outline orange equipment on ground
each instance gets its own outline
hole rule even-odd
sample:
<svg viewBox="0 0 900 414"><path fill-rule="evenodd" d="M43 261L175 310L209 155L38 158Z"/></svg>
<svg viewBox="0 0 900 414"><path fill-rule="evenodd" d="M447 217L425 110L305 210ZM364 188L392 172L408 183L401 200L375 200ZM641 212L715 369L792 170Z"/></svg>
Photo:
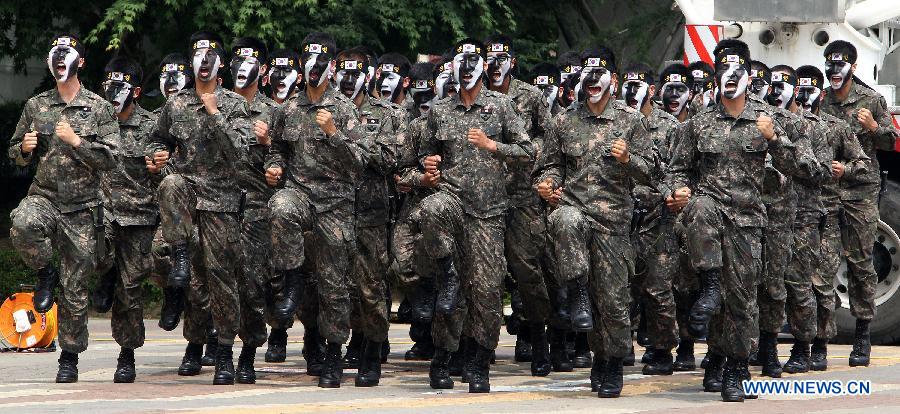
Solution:
<svg viewBox="0 0 900 414"><path fill-rule="evenodd" d="M20 292L12 295L5 300L0 308L0 347L18 350L45 348L52 344L57 335L58 330L57 319L57 307L55 303L50 311L44 314L37 312L33 305L33 292Z"/></svg>

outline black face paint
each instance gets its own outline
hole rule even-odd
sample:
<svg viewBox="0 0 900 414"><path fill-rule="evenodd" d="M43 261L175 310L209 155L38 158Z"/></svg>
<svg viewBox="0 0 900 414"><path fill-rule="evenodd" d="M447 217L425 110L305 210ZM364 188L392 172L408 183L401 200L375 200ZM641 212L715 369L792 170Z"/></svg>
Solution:
<svg viewBox="0 0 900 414"><path fill-rule="evenodd" d="M722 57L723 61L716 64L716 77L721 95L727 99L734 99L744 94L747 90L749 83L749 74L746 62L738 55L726 55Z"/></svg>
<svg viewBox="0 0 900 414"><path fill-rule="evenodd" d="M647 75L643 73L626 73L625 76L626 81L623 85L623 98L627 105L639 111L650 98L650 87L649 83L645 81Z"/></svg>
<svg viewBox="0 0 900 414"><path fill-rule="evenodd" d="M58 82L63 82L74 76L78 70L78 61L81 55L73 48L68 46L58 45L49 50L48 63L51 73Z"/></svg>
<svg viewBox="0 0 900 414"><path fill-rule="evenodd" d="M105 98L113 105L116 113L121 113L124 109L129 107L133 101L134 96L133 91L133 86L131 83L119 80L107 80L102 84ZM114 75L117 73L112 73L108 75Z"/></svg>
<svg viewBox="0 0 900 414"><path fill-rule="evenodd" d="M433 87L429 87L429 82L424 80L417 80L414 88L411 89L411 96L415 104L419 109L420 113L427 114L430 110L434 102L437 95L434 91ZM423 85L418 85L418 83L423 83Z"/></svg>
<svg viewBox="0 0 900 414"><path fill-rule="evenodd" d="M304 81L313 87L318 87L324 84L331 76L331 72L332 52L325 46L317 44L310 44L305 47L307 50L301 56L301 60L303 61Z"/></svg>
<svg viewBox="0 0 900 414"><path fill-rule="evenodd" d="M566 108L570 107L575 102L577 97L576 95L581 77L581 66L568 66L561 74L560 90L558 93L557 102L561 107Z"/></svg>
<svg viewBox="0 0 900 414"><path fill-rule="evenodd" d="M201 81L208 82L216 79L220 63L220 57L218 53L211 48L201 48L194 51L193 60L192 62L195 78Z"/></svg>
<svg viewBox="0 0 900 414"><path fill-rule="evenodd" d="M828 79L833 89L841 89L852 77L850 72L853 65L848 62L843 60L843 56L839 53L834 53L826 63L825 77Z"/></svg>
<svg viewBox="0 0 900 414"><path fill-rule="evenodd" d="M260 64L256 57L250 56L236 56L232 59L230 67L235 86L240 89L246 88L257 82L259 76Z"/></svg>
<svg viewBox="0 0 900 414"><path fill-rule="evenodd" d="M395 103L397 99L403 91L403 88L401 84L403 77L397 72L398 68L392 64L381 64L380 71L376 84L376 88L378 91L381 98Z"/></svg>
<svg viewBox="0 0 900 414"><path fill-rule="evenodd" d="M455 79L461 86L467 90L472 89L481 78L484 70L483 64L484 60L478 53L460 53L454 58L455 72Z"/></svg>
<svg viewBox="0 0 900 414"><path fill-rule="evenodd" d="M682 112L690 98L690 91L687 85L683 83L681 75L676 74L669 75L670 80L663 84L661 91L662 104L665 111L676 116ZM677 80L671 79L677 76Z"/></svg>
<svg viewBox="0 0 900 414"><path fill-rule="evenodd" d="M336 77L338 89L344 95L352 100L361 92L365 82L366 73L359 70L340 70Z"/></svg>

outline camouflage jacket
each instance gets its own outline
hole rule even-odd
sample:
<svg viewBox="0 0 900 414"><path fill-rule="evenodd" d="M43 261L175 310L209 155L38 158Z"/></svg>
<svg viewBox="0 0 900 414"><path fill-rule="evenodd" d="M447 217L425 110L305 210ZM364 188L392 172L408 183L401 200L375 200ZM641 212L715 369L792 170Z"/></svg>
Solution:
<svg viewBox="0 0 900 414"><path fill-rule="evenodd" d="M246 201L244 215L244 222L253 222L266 219L268 215L268 201L274 193L274 189L266 184L264 163L270 147L259 143L255 134L249 135L248 157L241 162L241 167L238 172L240 189L246 192ZM249 110L251 126L258 120L268 123L273 112L278 106L275 102L261 93L257 93L252 102L249 103Z"/></svg>
<svg viewBox="0 0 900 414"><path fill-rule="evenodd" d="M265 167L281 167L286 178L285 186L305 192L318 213L341 208L352 209L355 198L355 190L360 171L368 163L368 149L349 133L360 123L356 108L349 99L333 88L328 88L317 104L310 101L305 91L300 91L286 101L273 112L270 128L271 145ZM316 114L321 108L331 112L338 131L333 137L327 137L316 122Z"/></svg>
<svg viewBox="0 0 900 414"><path fill-rule="evenodd" d="M424 173L419 163L418 159L419 147L427 129L427 116L421 116L412 120L409 124L403 142L400 147L398 172L399 180L396 185L410 187L411 189L408 193L402 194L403 198L401 211L407 211L416 205L423 199L434 192L435 188L427 187L422 185L422 180Z"/></svg>
<svg viewBox="0 0 900 414"><path fill-rule="evenodd" d="M820 111L819 115L827 125L828 135L827 133L828 145L832 153L833 159L844 164L845 169L843 175L840 179L836 179L831 176L829 170L829 177L823 185L821 191L823 205L828 214L835 214L841 209L841 186L852 187L859 177L867 177L871 168L871 161L861 147L859 142L847 123L836 117Z"/></svg>
<svg viewBox="0 0 900 414"><path fill-rule="evenodd" d="M761 198L767 153L771 154L773 166L785 174L792 174L796 172L797 147L783 127L793 124L776 121L776 137L768 142L757 129L756 120L763 115L775 118L773 107L748 99L742 114L734 117L727 113L721 103L705 110L690 119L680 128L676 144L668 168L663 194L668 194L676 189L689 186L693 177L696 181L692 188L694 196L702 195L710 197L720 203L723 213L739 227L765 227L767 223L766 209Z"/></svg>
<svg viewBox="0 0 900 414"><path fill-rule="evenodd" d="M490 218L504 213L509 206L509 200L505 185L508 172L507 165L532 162L534 154L532 144L510 98L482 87L471 107L464 107L458 95L443 99L434 105L428 115L425 134L420 144L419 153L420 162L427 156L437 154L443 158L439 166L441 173L440 191L449 191L460 198L465 212L479 218ZM468 142L467 133L470 128L480 128L489 138L496 142L497 152L491 153Z"/></svg>
<svg viewBox="0 0 900 414"><path fill-rule="evenodd" d="M838 102L830 87L826 89L826 95L821 104L821 111L836 117L846 122L856 136L861 146L871 163L871 168L863 175L859 175L853 180L841 180L843 194L841 199L850 200L875 199L880 188L880 167L876 154L876 150L890 151L894 149L898 131L893 127L891 117L885 99L877 92L854 81L848 96L844 101ZM863 108L869 109L879 126L874 132L867 132L858 121L857 116L858 110Z"/></svg>
<svg viewBox="0 0 900 414"><path fill-rule="evenodd" d="M393 174L397 171L399 146L404 142L407 128L406 111L401 106L371 97L366 97L358 110L360 120L353 132L355 136L364 141L364 146L370 150L371 157L368 164L363 170L356 191L356 225L365 227L386 225L390 220L391 209L395 199Z"/></svg>
<svg viewBox="0 0 900 414"><path fill-rule="evenodd" d="M539 157L546 129L550 122L550 109L540 90L532 85L517 79L511 78L508 91L506 95L512 99L517 113L523 122L534 149L535 159ZM534 167L534 163L523 163L508 166L509 171L507 185L507 191L511 200L511 206L537 205L541 203L541 199L533 189L531 183L531 175Z"/></svg>
<svg viewBox="0 0 900 414"><path fill-rule="evenodd" d="M564 187L559 205L576 207L588 216L599 231L609 234L629 235L634 205L632 193L636 184L650 185L653 172L659 168L658 157L647 132L647 123L639 112L620 102L611 99L599 116L591 112L587 105L581 105L555 117L547 133L544 152L536 164L534 185L549 179L553 188ZM630 157L629 163L623 165L610 154L613 143L619 139L625 140Z"/></svg>
<svg viewBox="0 0 900 414"><path fill-rule="evenodd" d="M64 102L55 88L32 97L25 104L24 109L9 143L8 156L19 166L28 166L36 162L36 173L27 195L38 195L47 198L63 213L73 212L96 206L101 202L101 172L116 168L116 155L119 142L119 127L111 104L101 97L89 91L83 85L69 104ZM81 139L81 144L76 148L60 140L55 134L56 124L66 120ZM38 132L38 144L34 151L26 155L20 151L25 134L32 131Z"/></svg>
<svg viewBox="0 0 900 414"><path fill-rule="evenodd" d="M134 111L128 119L119 122L120 134L120 144L118 150L118 164L116 169L103 174L104 206L110 213L109 219L117 222L120 226L145 225L156 225L159 210L155 195L161 177L157 174L151 174L147 169L145 158L146 154L145 148L158 118L154 114L135 104Z"/></svg>
<svg viewBox="0 0 900 414"><path fill-rule="evenodd" d="M148 146L148 155L163 149L170 151L175 170L195 187L197 201L196 209L204 211L238 213L241 192L237 175L241 164L247 157L248 142L253 134L249 116L248 105L242 96L217 86L215 93L217 100L218 114L209 115L195 89L185 89L170 97L162 109Z"/></svg>
<svg viewBox="0 0 900 414"><path fill-rule="evenodd" d="M811 171L815 173L808 177L796 177L794 181L794 189L797 199L797 206L795 226L817 224L825 211L821 199L821 188L831 176L831 163L833 159L833 152L828 143L828 124L816 115L803 110L799 116L806 122L810 146L810 153L813 158L808 161Z"/></svg>
<svg viewBox="0 0 900 414"><path fill-rule="evenodd" d="M635 206L644 215L640 225L640 231L647 231L657 226L664 215L667 215L669 211L661 194L657 188L664 178L664 171L669 161L671 149L673 145L672 141L675 137L676 129L679 124L676 118L670 114L658 108L653 106L650 115L646 117L645 125L649 134L649 139L658 157L659 166L655 169L651 185L637 184L633 191Z"/></svg>

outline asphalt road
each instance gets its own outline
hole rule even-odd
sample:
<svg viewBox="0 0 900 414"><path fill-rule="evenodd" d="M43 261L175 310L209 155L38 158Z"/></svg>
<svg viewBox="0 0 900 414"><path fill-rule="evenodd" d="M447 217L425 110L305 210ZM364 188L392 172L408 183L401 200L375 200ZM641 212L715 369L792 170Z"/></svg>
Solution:
<svg viewBox="0 0 900 414"><path fill-rule="evenodd" d="M727 404L719 401L718 394L702 393L700 371L663 377L648 377L640 374L640 366L626 368L623 396L618 399L599 399L589 388L587 368L568 373L554 373L545 378L530 377L528 363L512 363L514 338L503 333L497 359L491 373L492 394L468 395L466 384L458 383L455 390L436 392L428 388L428 362L403 362L403 354L411 345L406 334L408 325L394 325L391 330L392 352L379 387L366 389L353 387L354 370L346 370L344 383L341 389L318 389L315 378L305 375L305 366L300 354L302 331L299 327L289 331L288 362L280 364L262 363L263 349L259 349L257 365L258 383L254 385L212 386L212 369L207 367L197 377L179 377L175 373L186 344L179 333L164 332L148 321L147 344L136 352L138 376L136 384L114 384L112 380L118 348L111 338L108 320L91 320L91 342L88 351L80 355L80 382L73 384L54 384L58 353L0 353L0 413L49 413L218 412L251 413L365 412L378 413L544 413L557 414L581 412L625 413L640 412L791 413L814 412L825 413L900 412L900 347L874 347L872 367L851 369L847 364L848 346L831 346L828 372L793 375L785 375L785 379L872 380L872 394L865 396L766 396L740 404ZM783 342L779 348L784 363L791 346ZM697 357L702 358L705 347L698 344Z"/></svg>

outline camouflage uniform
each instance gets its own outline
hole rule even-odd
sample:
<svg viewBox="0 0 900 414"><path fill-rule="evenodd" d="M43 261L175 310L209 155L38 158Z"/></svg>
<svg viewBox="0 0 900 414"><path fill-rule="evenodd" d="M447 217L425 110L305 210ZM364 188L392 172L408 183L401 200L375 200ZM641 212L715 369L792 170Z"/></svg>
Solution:
<svg viewBox="0 0 900 414"><path fill-rule="evenodd" d="M658 158L646 130L647 126L640 113L621 102L610 100L601 114L595 116L584 103L556 117L548 130L544 151L536 166L534 183L550 180L553 188L563 187L559 207L550 214L548 222L558 264L558 276L561 282L588 277L594 312L594 331L588 335L593 352L605 358L624 358L631 348L631 329L628 315L630 299L628 283L634 272L635 256L629 234L634 205L631 195L635 184L650 185L651 174L658 170ZM618 139L626 140L630 157L628 164L621 164L610 153L611 146Z"/></svg>
<svg viewBox="0 0 900 414"><path fill-rule="evenodd" d="M422 200L428 196L434 193L434 189L422 186L422 180L424 173L419 167L418 156L420 144L427 130L427 117L421 116L409 122L399 156L399 177L398 186L407 186L412 188L404 197L400 208L399 219L393 229L391 250L392 254L392 271L397 278L398 285L409 294L413 294L413 287L424 277L431 278L431 270L425 271L424 253L419 251L417 240L421 239L419 227L419 208Z"/></svg>
<svg viewBox="0 0 900 414"><path fill-rule="evenodd" d="M111 227L112 256L121 280L116 285L115 295L111 315L112 336L121 347L135 349L143 346L145 334L142 303L142 283L149 277L152 266L152 242L158 224L159 210L156 200L156 191L160 180L158 175L152 174L147 170L145 159L145 147L157 119L155 115L135 104L134 111L128 119L119 122L120 142L118 157L118 168L103 175L104 205Z"/></svg>
<svg viewBox="0 0 900 414"><path fill-rule="evenodd" d="M768 142L758 131L756 121L762 115L772 116L772 109L766 105L748 99L743 112L735 118L727 113L721 103L698 114L686 122L680 130L666 178L667 193L689 185L694 177L693 195L682 213L681 221L686 230L691 267L700 271L715 269L721 270L722 308L711 320L709 343L712 349L729 358L748 359L751 349L751 341L758 327L755 315L757 286L760 281L763 230L767 219L761 196L767 153L771 155L774 166L781 171L792 174L796 168L796 145L787 138L784 128L792 125L776 121L776 138Z"/></svg>
<svg viewBox="0 0 900 414"><path fill-rule="evenodd" d="M273 269L277 271L294 270L302 267L313 271L318 295L318 330L329 343L344 343L349 336L351 306L348 286L356 239L353 217L354 192L359 173L367 161L367 150L348 133L358 124L358 116L354 104L333 88L328 88L319 103L310 102L306 93L301 91L274 111L270 128L272 143L265 167L282 167L286 179L285 188L278 190L269 202L272 231ZM315 121L316 113L320 109L331 111L338 133L328 138Z"/></svg>
<svg viewBox="0 0 900 414"><path fill-rule="evenodd" d="M655 349L670 350L678 344L678 335L676 330L675 301L673 290L673 279L680 269L681 250L679 241L674 229L675 215L666 207L664 199L657 189L648 185L635 185L633 195L640 220L633 241L636 254L637 268L643 270L643 275L635 277L640 297L632 297L633 301L640 300L644 307L648 335ZM667 163L678 123L675 117L653 106L646 123L650 140L660 158L661 165ZM662 166L655 178L655 183L662 179Z"/></svg>
<svg viewBox="0 0 900 414"><path fill-rule="evenodd" d="M249 138L248 158L242 161L238 172L239 188L247 193L241 224L241 252L238 283L241 295L241 320L239 335L245 346L260 347L266 342L266 310L271 308L275 297L271 294L270 283L274 277L268 259L271 254L271 235L267 204L275 190L267 185L263 165L268 152L268 147L259 143L254 133ZM277 105L274 101L258 92L249 106L250 124L258 120L268 123L271 115Z"/></svg>
<svg viewBox="0 0 900 414"><path fill-rule="evenodd" d="M837 307L834 280L840 266L842 257L841 232L839 218L842 210L841 195L841 187L853 187L858 181L858 177L864 177L869 173L871 166L869 157L864 153L858 141L847 123L824 112L820 112L821 119L827 123L828 146L835 160L843 163L845 167L844 173L840 180L830 177L821 188L821 197L825 211L824 223L821 227L821 243L820 264L816 266L811 276L817 304L817 329L816 338L827 340L833 339L837 332L833 313Z"/></svg>
<svg viewBox="0 0 900 414"><path fill-rule="evenodd" d="M162 110L148 146L149 154L164 149L174 154L173 163L177 172L164 177L159 187L158 196L163 235L168 244L184 244L193 240L196 231L199 243L191 254L193 263L191 285L187 302L184 335L189 342L199 344L207 340L206 330L207 314L198 308L209 307L220 346L232 346L240 325L240 300L237 270L239 263L241 230L238 215L240 200L240 189L236 177L240 163L247 158L247 144L252 133L246 101L239 94L217 87L215 91L219 113L209 116L195 89L183 90L169 98ZM201 302L204 293L208 293L209 302Z"/></svg>
<svg viewBox="0 0 900 414"><path fill-rule="evenodd" d="M59 343L64 352L79 353L88 347L87 309L88 305L88 277L95 271L104 241L102 224L99 220L101 172L116 168L115 158L119 139L119 128L111 104L82 86L69 104L65 103L55 88L28 99L9 144L8 155L18 166L27 166L37 162L37 170L28 194L10 214L11 222L10 236L14 246L29 268L39 269L49 265L55 250L60 256L59 282L62 294L57 299L59 306ZM53 132L59 121L67 121L81 140L79 147L73 147L60 140ZM24 134L30 131L40 131L37 148L26 156L20 152Z"/></svg>
<svg viewBox="0 0 900 414"><path fill-rule="evenodd" d="M848 289L851 313L858 320L872 320L875 315L875 305L874 301L877 278L874 267L872 254L879 215L877 203L880 186L880 168L876 155L876 150L893 151L897 132L893 127L884 97L867 87L854 82L847 98L839 103L830 87L826 89L826 95L821 105L821 110L848 123L872 165L867 174L857 176L853 183L842 179L842 195L844 223L842 227L843 253L847 260L848 270ZM868 108L879 125L875 132L867 132L857 120L858 109Z"/></svg>
<svg viewBox="0 0 900 414"><path fill-rule="evenodd" d="M406 111L397 105L368 96L358 109L360 121L354 132L359 138L367 141L366 146L380 155L372 158L373 162L364 169L356 190L355 218L357 237L357 253L352 260L353 281L356 286L353 298L355 329L359 329L368 340L380 343L387 339L389 320L387 275L389 266L389 228L391 211L393 175L397 168L397 154L399 144L405 141L404 137L407 128Z"/></svg>
<svg viewBox="0 0 900 414"><path fill-rule="evenodd" d="M550 301L545 279L550 282L553 275L547 240L545 204L533 188L531 176L534 163L525 163L508 166L507 189L510 199L510 206L506 216L505 251L509 273L517 283L526 319L533 323L544 323L550 315ZM535 87L512 77L507 95L512 99L517 113L522 120L531 140L536 159L539 155L543 145L544 131L550 121L549 107L541 92Z"/></svg>
<svg viewBox="0 0 900 414"><path fill-rule="evenodd" d="M442 160L438 167L442 174L438 192L427 197L421 203L422 248L430 259L453 258L462 285L456 310L452 315L434 315L432 330L435 346L452 352L458 348L460 335L464 333L484 348L495 349L499 338L502 315L502 283L506 270L504 251L504 214L510 205L505 185L508 165L533 161L532 146L510 98L482 87L470 108L464 107L458 95L437 102L427 116L427 130L418 150L420 159L435 154L441 155ZM467 142L468 128L479 128L497 143L497 152L491 153Z"/></svg>

